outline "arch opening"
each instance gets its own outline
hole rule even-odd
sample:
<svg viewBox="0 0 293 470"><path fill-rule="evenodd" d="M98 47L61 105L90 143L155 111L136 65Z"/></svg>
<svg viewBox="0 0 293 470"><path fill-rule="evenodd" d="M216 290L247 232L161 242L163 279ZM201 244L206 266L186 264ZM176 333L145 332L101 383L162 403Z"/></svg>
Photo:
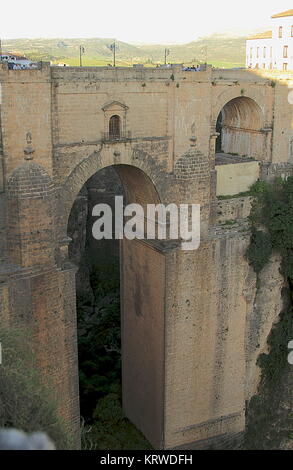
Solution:
<svg viewBox="0 0 293 470"><path fill-rule="evenodd" d="M219 134L216 141L216 158L231 156L261 160L264 159L264 147L265 143L262 129L264 125L262 111L258 104L250 98L242 96L233 99L224 105L217 118L216 125L216 130Z"/></svg>
<svg viewBox="0 0 293 470"><path fill-rule="evenodd" d="M99 203L108 204L112 210L114 222L115 206L115 196L123 196L125 203L138 203L144 206L149 203L158 204L160 200L154 185L144 171L132 166L123 164L110 166L100 170L87 181L80 191L72 207L68 223L68 234L72 241L69 247L69 259L79 266L76 278L79 354L80 391L81 413L86 422L99 434L101 424L105 429L105 436L99 438L99 446L108 446L107 427L112 426L111 434L116 436L111 445L126 445L125 440L132 436L141 448L149 449L151 444L159 447L162 433L163 417L162 389L163 385L163 344L161 340L163 336L164 320L164 261L163 256L142 240L114 240L114 224L113 222L113 238L109 240L95 240L92 236L92 226L95 219L92 215L92 208ZM148 441L129 423L132 422L144 435ZM120 413L120 418L115 422L114 413ZM108 422L102 420L108 412ZM154 336L152 331L158 331L158 335Z"/></svg>

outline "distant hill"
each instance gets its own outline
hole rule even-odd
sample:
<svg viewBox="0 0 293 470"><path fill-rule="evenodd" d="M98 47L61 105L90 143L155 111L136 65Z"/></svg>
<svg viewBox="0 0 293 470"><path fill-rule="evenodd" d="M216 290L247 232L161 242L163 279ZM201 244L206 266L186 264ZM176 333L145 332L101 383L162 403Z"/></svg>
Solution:
<svg viewBox="0 0 293 470"><path fill-rule="evenodd" d="M149 65L164 62L164 51L166 47L171 51L166 61L174 63L190 63L207 62L219 67L241 67L245 65L245 36L235 37L223 34L214 34L183 45L134 45L116 40L117 47L116 60L117 65L130 65L134 63L142 63ZM1 43L4 52L20 53L36 61L42 60L54 63L65 63L69 65L79 65L79 45L83 46L85 50L82 59L84 65L105 65L112 62L113 55L108 46L115 40L113 39L92 38L88 39L77 38L71 39L62 38L50 39L21 39L5 40Z"/></svg>

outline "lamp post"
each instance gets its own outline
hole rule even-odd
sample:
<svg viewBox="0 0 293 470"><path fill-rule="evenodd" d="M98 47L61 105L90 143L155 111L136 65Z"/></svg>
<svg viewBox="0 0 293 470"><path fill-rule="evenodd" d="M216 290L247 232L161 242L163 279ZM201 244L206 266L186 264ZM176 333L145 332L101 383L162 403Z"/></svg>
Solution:
<svg viewBox="0 0 293 470"><path fill-rule="evenodd" d="M165 48L164 55L164 62L165 66L167 62L167 57L170 53L170 49Z"/></svg>
<svg viewBox="0 0 293 470"><path fill-rule="evenodd" d="M108 47L113 53L113 65L115 68L116 64L116 43L115 41L109 46Z"/></svg>
<svg viewBox="0 0 293 470"><path fill-rule="evenodd" d="M80 63L80 67L82 67L82 54L84 54L85 50L83 46L80 45L79 48L79 55Z"/></svg>

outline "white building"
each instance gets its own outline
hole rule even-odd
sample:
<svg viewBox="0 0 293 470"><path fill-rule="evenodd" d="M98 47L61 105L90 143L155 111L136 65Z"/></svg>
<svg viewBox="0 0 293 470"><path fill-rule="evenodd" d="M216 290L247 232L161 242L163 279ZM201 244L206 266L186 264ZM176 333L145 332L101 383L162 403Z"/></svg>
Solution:
<svg viewBox="0 0 293 470"><path fill-rule="evenodd" d="M265 69L288 70L293 70L293 9L291 9L281 13L273 15L271 19L272 29L263 33L257 34L248 38L246 42L246 67L254 69Z"/></svg>

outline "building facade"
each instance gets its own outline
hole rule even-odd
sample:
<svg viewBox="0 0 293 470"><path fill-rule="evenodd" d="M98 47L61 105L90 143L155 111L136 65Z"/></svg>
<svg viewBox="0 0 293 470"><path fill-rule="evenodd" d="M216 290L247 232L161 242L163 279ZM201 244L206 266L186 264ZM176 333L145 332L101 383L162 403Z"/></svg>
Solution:
<svg viewBox="0 0 293 470"><path fill-rule="evenodd" d="M293 70L293 9L286 11L272 16L272 29L268 31L254 35L248 38L246 44L246 67L252 69L281 70Z"/></svg>

